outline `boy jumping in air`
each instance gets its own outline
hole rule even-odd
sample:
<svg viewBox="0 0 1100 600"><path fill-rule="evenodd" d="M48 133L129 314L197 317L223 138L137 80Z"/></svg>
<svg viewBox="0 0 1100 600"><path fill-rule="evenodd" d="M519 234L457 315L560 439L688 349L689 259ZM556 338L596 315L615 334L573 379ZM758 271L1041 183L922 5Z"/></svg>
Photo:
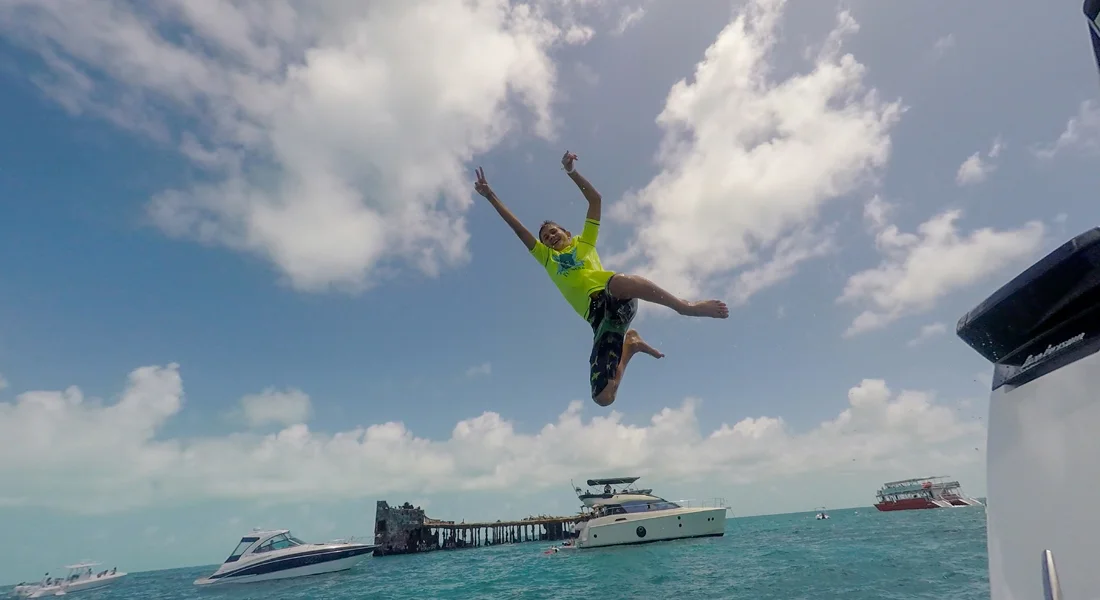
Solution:
<svg viewBox="0 0 1100 600"><path fill-rule="evenodd" d="M614 401L628 362L636 353L641 352L659 359L665 355L643 341L637 332L629 327L637 312L638 299L666 306L685 316L718 318L725 319L729 314L726 304L718 300L688 301L678 298L643 277L604 270L596 249L601 215L601 196L573 166L577 156L567 151L562 159L562 166L581 191L589 205L581 236L574 238L571 233L552 221L543 222L536 239L499 199L486 180L483 169L478 168L475 190L488 200L525 245L530 253L544 268L565 299L592 327L594 338L590 361L590 379L592 398L600 406L608 406Z"/></svg>

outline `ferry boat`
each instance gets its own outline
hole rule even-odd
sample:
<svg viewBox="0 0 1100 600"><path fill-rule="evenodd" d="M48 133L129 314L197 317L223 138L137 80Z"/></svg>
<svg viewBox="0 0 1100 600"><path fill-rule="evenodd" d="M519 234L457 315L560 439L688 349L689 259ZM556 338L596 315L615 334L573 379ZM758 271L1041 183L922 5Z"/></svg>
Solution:
<svg viewBox="0 0 1100 600"><path fill-rule="evenodd" d="M877 501L875 507L880 511L888 511L945 508L969 506L983 506L981 502L962 493L960 483L956 481L948 481L948 476L937 476L907 479L885 483L876 494Z"/></svg>

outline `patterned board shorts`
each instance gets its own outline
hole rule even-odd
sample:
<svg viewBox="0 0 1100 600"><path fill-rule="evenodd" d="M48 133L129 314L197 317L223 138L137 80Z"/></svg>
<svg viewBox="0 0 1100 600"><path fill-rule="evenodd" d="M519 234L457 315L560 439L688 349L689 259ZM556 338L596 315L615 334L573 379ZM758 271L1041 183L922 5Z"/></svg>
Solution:
<svg viewBox="0 0 1100 600"><path fill-rule="evenodd" d="M626 332L637 313L638 299L622 300L613 297L606 288L591 298L588 319L593 331L594 338L590 359L590 381L592 397L596 397L616 375Z"/></svg>

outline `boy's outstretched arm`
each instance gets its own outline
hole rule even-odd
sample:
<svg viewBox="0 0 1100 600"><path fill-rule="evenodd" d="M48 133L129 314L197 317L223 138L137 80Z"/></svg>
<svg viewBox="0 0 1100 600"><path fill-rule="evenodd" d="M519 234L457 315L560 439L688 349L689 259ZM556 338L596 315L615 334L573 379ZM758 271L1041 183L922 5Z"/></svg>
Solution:
<svg viewBox="0 0 1100 600"><path fill-rule="evenodd" d="M576 184L588 202L589 208L585 218L599 222L601 217L601 196L587 179L574 169L574 162L577 158L576 154L571 153L567 151L562 159L562 164L568 175Z"/></svg>
<svg viewBox="0 0 1100 600"><path fill-rule="evenodd" d="M475 190L481 195L487 199L505 221L513 230L527 248L529 252L534 249L536 243L536 239L533 235L512 213L500 200L495 193L489 186L484 174L483 168L477 169L477 180L475 184Z"/></svg>

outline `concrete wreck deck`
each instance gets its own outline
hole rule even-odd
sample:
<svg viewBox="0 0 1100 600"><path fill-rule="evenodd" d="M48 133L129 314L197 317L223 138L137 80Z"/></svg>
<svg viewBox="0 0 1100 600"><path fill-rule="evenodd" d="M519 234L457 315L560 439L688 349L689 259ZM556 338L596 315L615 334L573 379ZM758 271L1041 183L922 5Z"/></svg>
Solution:
<svg viewBox="0 0 1100 600"><path fill-rule="evenodd" d="M428 517L422 509L407 502L399 506L391 506L385 501L378 501L376 508L375 531L375 556L414 553L532 541L561 540L572 536L577 523L587 518L579 514L571 516L531 516L521 520L485 522L458 522L441 520Z"/></svg>

